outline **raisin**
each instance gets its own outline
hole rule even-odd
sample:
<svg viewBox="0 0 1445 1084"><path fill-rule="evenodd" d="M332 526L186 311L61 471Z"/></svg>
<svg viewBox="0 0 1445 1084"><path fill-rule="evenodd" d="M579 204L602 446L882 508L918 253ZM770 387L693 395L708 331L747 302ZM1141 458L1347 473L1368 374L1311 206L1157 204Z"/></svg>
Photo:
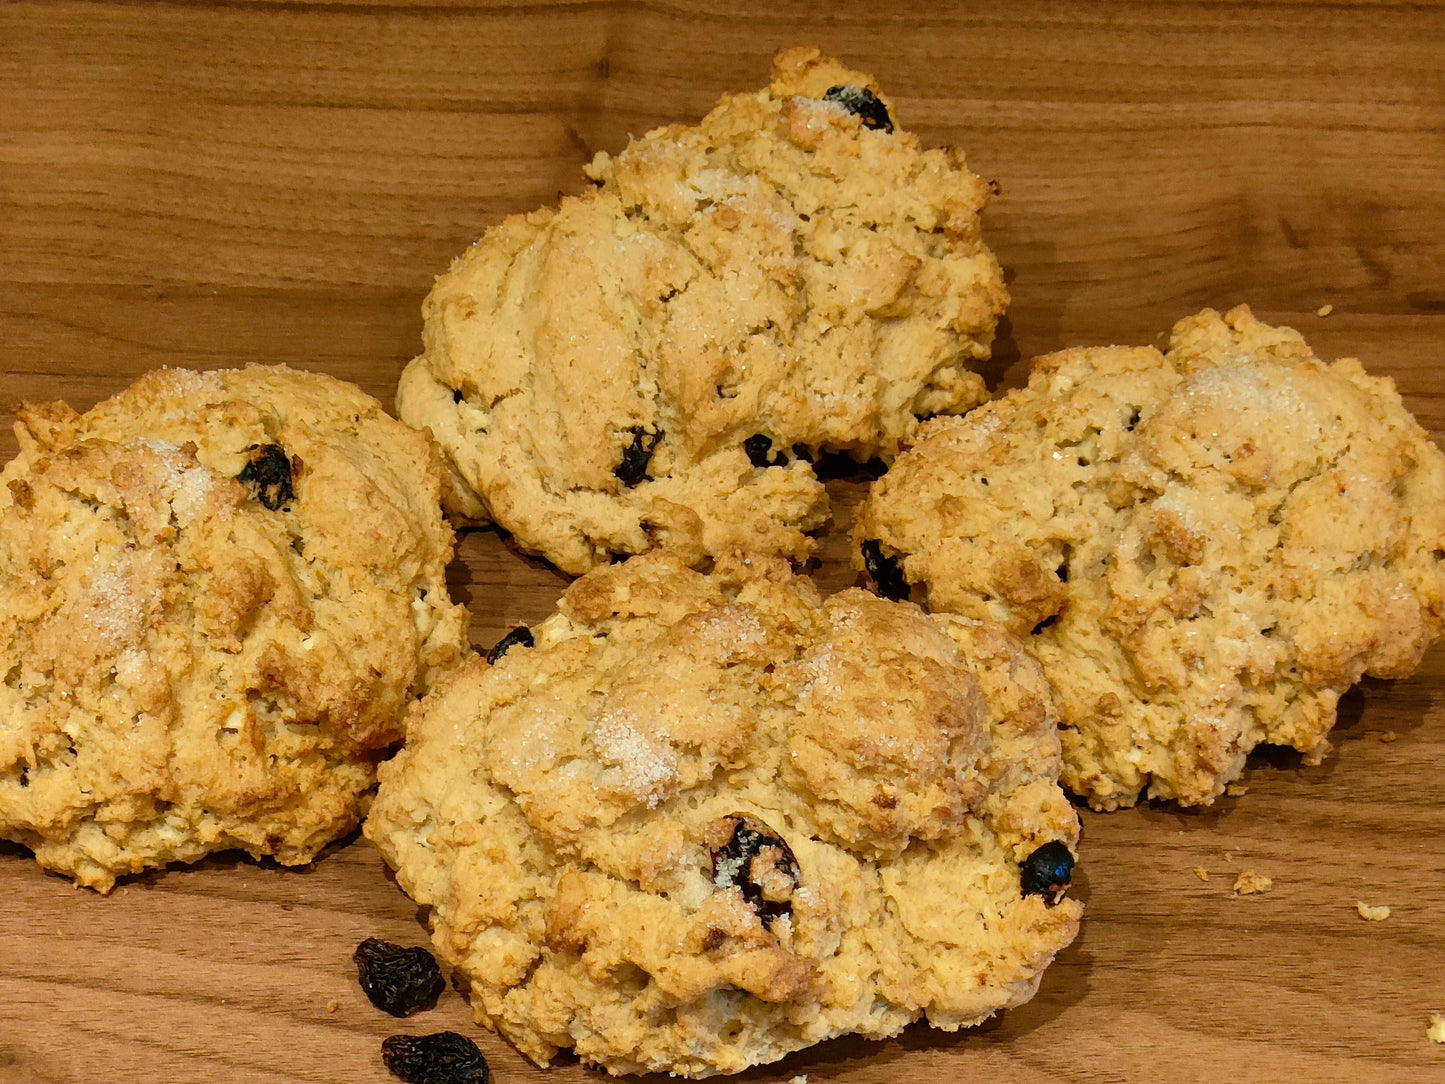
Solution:
<svg viewBox="0 0 1445 1084"><path fill-rule="evenodd" d="M459 389L454 389L452 393L453 402L456 404L460 404L464 401L465 397L464 393Z"/></svg>
<svg viewBox="0 0 1445 1084"><path fill-rule="evenodd" d="M772 444L772 439L759 433L746 439L743 444L744 449L752 465L756 467L765 467L769 465L769 455Z"/></svg>
<svg viewBox="0 0 1445 1084"><path fill-rule="evenodd" d="M294 499L293 482L293 464L283 448L275 444L253 445L249 450L249 461L237 476L238 481L250 487L252 494L266 508L275 511L280 509Z"/></svg>
<svg viewBox="0 0 1445 1084"><path fill-rule="evenodd" d="M421 1036L393 1035L382 1042L382 1057L388 1071L408 1084L489 1084L490 1070L484 1055L472 1040L456 1032L446 1031Z"/></svg>
<svg viewBox="0 0 1445 1084"><path fill-rule="evenodd" d="M529 647L534 646L534 638L529 628L525 626L518 626L510 631L487 652L486 659L489 664L494 664L511 648L518 645Z"/></svg>
<svg viewBox="0 0 1445 1084"><path fill-rule="evenodd" d="M1062 900L1071 883L1074 858L1066 845L1057 841L1052 841L1037 848L1020 866L1021 889L1024 895L1039 895L1044 897L1046 905L1053 906Z"/></svg>
<svg viewBox="0 0 1445 1084"><path fill-rule="evenodd" d="M647 469L654 450L663 435L662 431L651 432L641 427L631 427L630 431L633 435L632 443L623 451L621 461L613 473L627 487L632 488L648 478Z"/></svg>
<svg viewBox="0 0 1445 1084"><path fill-rule="evenodd" d="M770 455L773 442L768 436L756 434L745 440L743 446L753 466L761 468L771 466L787 466L788 459L785 453L780 452L775 455Z"/></svg>
<svg viewBox="0 0 1445 1084"><path fill-rule="evenodd" d="M403 1017L420 1010L432 1009L446 986L440 969L432 954L423 947L409 948L374 938L368 938L359 944L354 954L360 985L374 1006L394 1016Z"/></svg>
<svg viewBox="0 0 1445 1084"><path fill-rule="evenodd" d="M879 594L891 600L899 601L908 599L910 592L909 586L903 575L898 557L883 554L880 541L871 539L863 542L861 548L866 570L876 586Z"/></svg>
<svg viewBox="0 0 1445 1084"><path fill-rule="evenodd" d="M713 880L718 888L738 887L747 903L760 915L766 925L791 911L790 900L775 898L783 894L779 874L790 882L785 894L790 898L800 879L800 871L795 856L785 841L764 823L746 815L738 814L724 819L724 823L731 822L731 830L725 842L711 852Z"/></svg>
<svg viewBox="0 0 1445 1084"><path fill-rule="evenodd" d="M847 111L860 117L865 127L892 133L893 124L885 106L872 92L862 87L847 85L836 85L829 88L824 95L824 99L842 105Z"/></svg>

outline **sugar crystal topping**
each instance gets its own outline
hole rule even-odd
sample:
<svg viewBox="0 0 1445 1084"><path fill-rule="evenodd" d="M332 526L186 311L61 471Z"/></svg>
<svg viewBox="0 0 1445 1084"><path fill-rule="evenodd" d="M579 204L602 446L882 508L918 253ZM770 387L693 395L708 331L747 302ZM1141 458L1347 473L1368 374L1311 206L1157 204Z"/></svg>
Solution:
<svg viewBox="0 0 1445 1084"><path fill-rule="evenodd" d="M663 799L662 786L676 778L678 766L677 756L672 748L639 730L628 712L607 712L598 718L592 731L592 741L599 754L620 777L622 787L654 807Z"/></svg>
<svg viewBox="0 0 1445 1084"><path fill-rule="evenodd" d="M181 471L172 499L172 505L178 517L184 521L194 520L202 511L215 488L215 477L212 471L203 466L193 466Z"/></svg>
<svg viewBox="0 0 1445 1084"><path fill-rule="evenodd" d="M167 367L164 371L172 388L181 394L194 394L217 393L224 390L224 384L220 375L214 371L199 371L182 368L171 369Z"/></svg>
<svg viewBox="0 0 1445 1084"><path fill-rule="evenodd" d="M1269 373L1247 356L1234 362L1203 370L1190 377L1182 392L1187 396L1203 398L1213 405L1233 415L1255 410L1276 419L1307 414L1307 404L1289 380L1269 380Z"/></svg>
<svg viewBox="0 0 1445 1084"><path fill-rule="evenodd" d="M142 600L134 593L128 577L116 568L100 569L92 576L86 600L90 613L91 626L105 641L116 645L139 638L144 618Z"/></svg>

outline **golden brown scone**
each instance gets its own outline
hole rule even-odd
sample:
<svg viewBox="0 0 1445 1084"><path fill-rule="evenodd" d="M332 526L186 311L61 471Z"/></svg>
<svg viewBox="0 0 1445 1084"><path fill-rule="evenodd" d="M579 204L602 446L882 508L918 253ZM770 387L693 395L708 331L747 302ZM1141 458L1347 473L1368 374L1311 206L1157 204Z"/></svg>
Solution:
<svg viewBox="0 0 1445 1084"><path fill-rule="evenodd" d="M544 1065L563 1047L614 1073L664 1071L695 1077L739 1070L839 1034L892 1035L919 1016L949 1031L1031 998L1046 964L1075 937L1082 906L1064 897L1079 820L1057 784L1059 746L1045 681L1016 638L995 625L937 616L852 589L825 601L780 558L722 558L709 576L687 569L674 554L656 553L592 571L568 588L555 615L534 629L535 647L512 646L493 668L476 659L415 707L402 753L381 768L381 787L364 828L416 902L428 906L439 953L470 980L475 1016Z"/></svg>
<svg viewBox="0 0 1445 1084"><path fill-rule="evenodd" d="M1360 676L1403 677L1415 668L1445 617L1445 460L1403 406L1390 380L1370 377L1353 358L1322 363L1293 329L1265 326L1242 305L1224 316L1208 310L1176 324L1167 352L1117 347L1067 350L1036 361L1028 386L961 419L936 419L872 490L855 527L858 561L892 597L910 593L933 610L994 618L1026 637L1054 687L1063 727L1066 784L1101 810L1133 804L1141 794L1207 804L1241 773L1248 752L1262 742L1294 746L1313 764L1325 754L1338 699Z"/></svg>
<svg viewBox="0 0 1445 1084"><path fill-rule="evenodd" d="M809 463L819 449L890 458L923 415L964 410L987 398L983 381L969 366L988 355L996 320L1008 301L998 263L980 239L979 216L990 192L954 148L924 150L915 136L895 128L874 80L808 48L779 53L768 89L725 97L699 125L662 127L586 167L596 189L494 227L439 279L424 306L424 351L402 376L396 407L406 421L433 431L456 478L448 510L472 521L494 521L512 533L518 545L573 573L667 542L690 555L761 551L805 559L829 506Z"/></svg>
<svg viewBox="0 0 1445 1084"><path fill-rule="evenodd" d="M427 437L386 416L377 402L351 385L317 374L255 366L232 372L157 371L82 416L62 403L21 406L16 431L22 450L0 476L0 836L31 848L41 864L105 892L119 876L233 847L298 865L356 825L378 761L402 736L401 712L464 650L464 612L448 600L444 576L453 541L439 509L445 470Z"/></svg>

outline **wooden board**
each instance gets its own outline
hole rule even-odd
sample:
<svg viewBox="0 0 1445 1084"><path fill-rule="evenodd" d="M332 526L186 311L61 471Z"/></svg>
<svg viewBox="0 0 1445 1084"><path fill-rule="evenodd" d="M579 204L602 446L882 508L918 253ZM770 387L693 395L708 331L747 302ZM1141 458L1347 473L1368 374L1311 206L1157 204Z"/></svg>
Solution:
<svg viewBox="0 0 1445 1084"><path fill-rule="evenodd" d="M0 6L0 397L65 398L82 409L156 365L222 366L281 361L349 377L384 399L419 342L419 305L433 274L492 222L579 189L584 159L664 120L698 118L722 91L760 86L775 48L813 42L880 77L904 123L932 143L957 142L1003 190L985 222L1015 294L989 379L1017 384L1031 355L1072 344L1151 341L1181 314L1247 300L1263 318L1299 326L1323 356L1355 354L1395 381L1437 441L1445 425L1445 12L1433 5L1281 3L950 4L673 2L474 3L21 2ZM1437 648L1412 680L1367 684L1344 700L1335 754L1313 769L1286 752L1254 756L1243 796L1198 812L1158 807L1088 815L1076 894L1088 904L1083 934L1046 975L1036 1000L967 1035L914 1027L894 1042L831 1042L745 1079L831 1081L1445 1081L1445 1048L1424 1040L1430 1012L1445 1012L1445 652ZM106 900L40 871L21 849L0 844L0 1082L383 1081L381 1038L449 1027L477 1033L500 1081L598 1079L572 1062L545 1074L472 1025L461 996L449 991L436 1011L398 1024L364 1003L349 958L365 935L421 943L425 926L368 844L351 839L302 872L226 857L133 879ZM481 530L465 535L453 576L479 645L548 612L565 579ZM861 479L831 483L843 515L826 536L819 576L830 589L851 582L842 540ZM1268 895L1233 899L1230 884L1247 867L1275 879ZM1385 923L1362 922L1356 900L1394 909Z"/></svg>

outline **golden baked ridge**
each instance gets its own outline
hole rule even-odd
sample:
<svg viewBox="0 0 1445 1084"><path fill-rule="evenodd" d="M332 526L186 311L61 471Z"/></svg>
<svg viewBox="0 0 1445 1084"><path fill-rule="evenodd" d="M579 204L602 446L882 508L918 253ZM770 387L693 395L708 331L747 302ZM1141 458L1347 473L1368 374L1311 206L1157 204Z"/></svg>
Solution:
<svg viewBox="0 0 1445 1084"><path fill-rule="evenodd" d="M1363 676L1402 677L1412 672L1445 623L1445 460L1402 405L1391 381L1369 376L1354 358L1323 363L1295 330L1264 325L1242 306L1222 316L1211 309L1175 324L1166 354L1151 348L1074 348L1036 360L1028 385L961 418L940 418L921 428L916 442L872 488L854 529L858 564L933 610L993 618L1023 636L1050 678L1062 722L1066 785L1100 809L1131 805L1144 793L1189 804L1209 803L1242 772L1247 754L1259 743L1289 744L1314 764L1326 753L1340 695Z"/></svg>
<svg viewBox="0 0 1445 1084"><path fill-rule="evenodd" d="M495 521L520 545L574 574L665 541L695 555L761 551L805 559L813 546L806 534L828 518L827 496L809 464L820 449L889 459L925 415L965 410L987 398L983 380L969 365L988 356L995 323L1008 301L999 265L980 239L979 216L990 192L954 148L923 149L916 136L893 128L889 106L872 79L806 48L778 54L768 89L725 97L698 125L662 127L586 167L597 187L556 207L508 219L489 231L440 278L424 304L424 351L402 375L396 404L401 418L435 433L456 479L448 510L472 521Z"/></svg>
<svg viewBox="0 0 1445 1084"><path fill-rule="evenodd" d="M1044 968L1076 935L1082 905L1063 896L1080 826L1058 783L1059 743L1044 676L1014 637L995 624L937 616L854 589L824 600L780 558L722 558L707 576L660 552L592 571L566 590L557 613L534 629L535 647L513 646L492 668L476 658L415 706L403 751L380 769L380 788L364 828L412 898L429 908L435 946L469 981L476 1017L544 1065L563 1047L614 1073L666 1071L693 1077L740 1070L836 1035L890 1036L920 1016L944 1030L971 1025L1033 996Z"/></svg>
<svg viewBox="0 0 1445 1084"><path fill-rule="evenodd" d="M453 540L439 509L445 473L429 439L385 415L377 401L342 381L276 366L224 372L157 371L81 416L61 402L18 407L20 452L0 476L0 836L31 848L41 864L105 892L119 876L233 847L298 865L356 825L378 761L402 736L401 712L442 671L458 663L465 644L464 610L448 601L444 575Z"/></svg>

